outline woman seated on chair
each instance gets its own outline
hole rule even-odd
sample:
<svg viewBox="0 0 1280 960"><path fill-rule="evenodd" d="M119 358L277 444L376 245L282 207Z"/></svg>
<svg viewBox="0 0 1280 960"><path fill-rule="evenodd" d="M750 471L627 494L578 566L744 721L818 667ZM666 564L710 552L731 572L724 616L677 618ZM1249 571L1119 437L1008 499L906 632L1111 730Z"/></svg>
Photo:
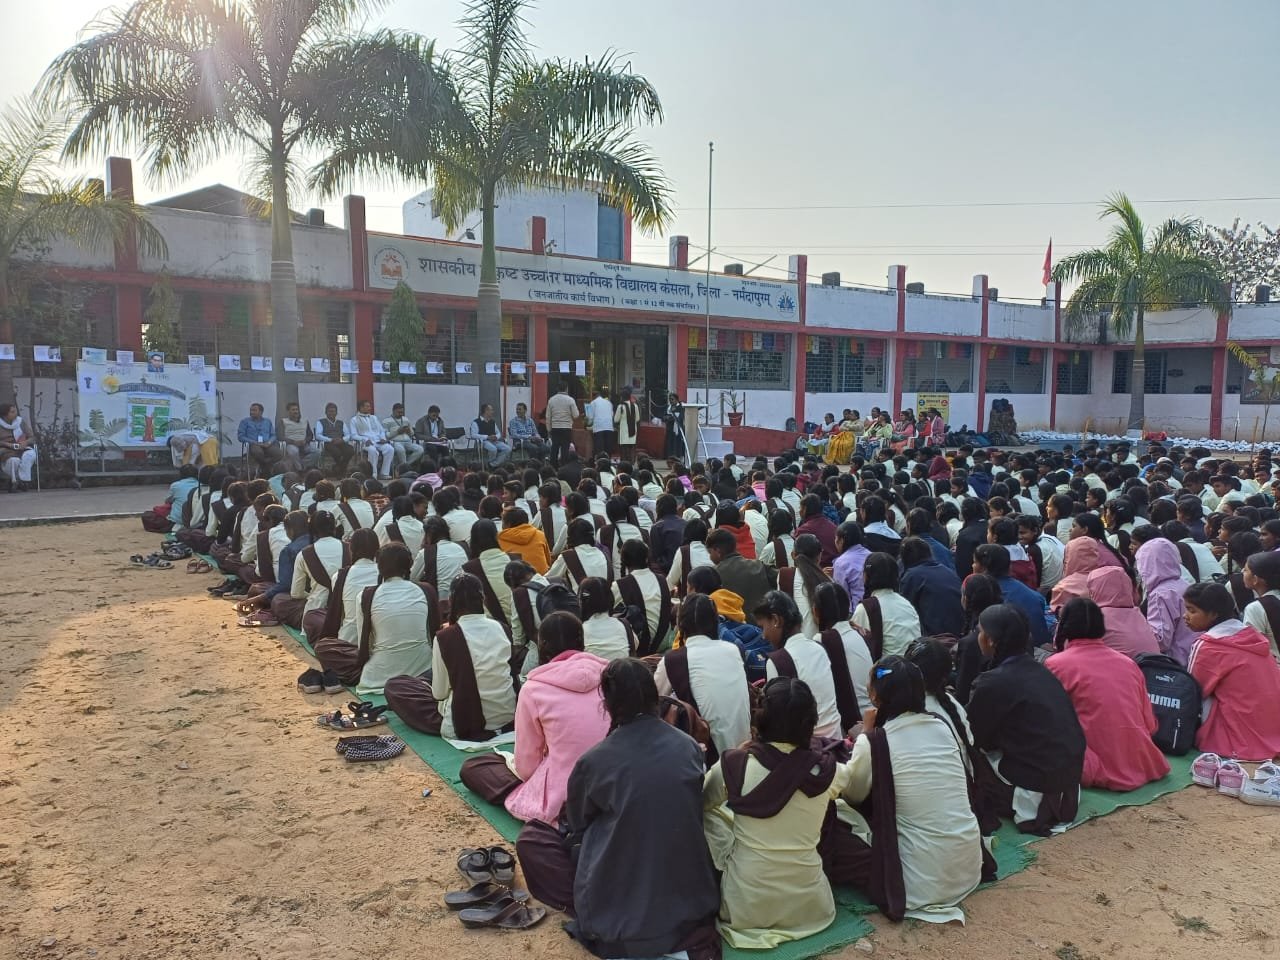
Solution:
<svg viewBox="0 0 1280 960"><path fill-rule="evenodd" d="M601 675L609 661L584 650L583 624L571 613L561 611L550 614L539 626L537 640L540 665L529 673L518 699L515 721L516 745L511 766L500 753L470 758L462 766L461 781L492 803L502 802L514 818L557 823L567 795L569 777L581 755L605 739L610 725L600 694Z"/></svg>
<svg viewBox="0 0 1280 960"><path fill-rule="evenodd" d="M417 675L397 675L386 681L384 692L388 707L413 729L450 739L485 741L513 725L516 698L510 667L511 643L500 624L486 616L482 584L474 575L463 573L454 580L450 592L451 623L435 636L429 680Z"/></svg>

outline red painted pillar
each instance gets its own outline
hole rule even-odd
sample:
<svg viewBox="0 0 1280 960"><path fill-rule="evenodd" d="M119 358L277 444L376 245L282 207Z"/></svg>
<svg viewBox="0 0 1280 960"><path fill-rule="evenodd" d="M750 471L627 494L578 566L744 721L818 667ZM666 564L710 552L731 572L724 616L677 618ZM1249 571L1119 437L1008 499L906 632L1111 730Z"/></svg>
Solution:
<svg viewBox="0 0 1280 960"><path fill-rule="evenodd" d="M528 244L530 252L540 256L545 254L546 248L546 219L542 216L532 216L529 221L529 233Z"/></svg>
<svg viewBox="0 0 1280 960"><path fill-rule="evenodd" d="M1222 436L1222 412L1227 362L1226 344L1229 333L1229 314L1224 313L1218 316L1217 320L1212 360L1212 376L1209 436L1215 438Z"/></svg>
<svg viewBox="0 0 1280 960"><path fill-rule="evenodd" d="M978 358L976 388L977 400L976 431L982 432L984 425L986 401L986 376L990 349L987 343L989 324L989 299L988 295L989 279L987 275L976 275L973 279L973 295L978 299L980 306L980 346Z"/></svg>
<svg viewBox="0 0 1280 960"><path fill-rule="evenodd" d="M895 417L902 406L905 354L906 280L906 265L894 265L889 267L888 280L888 287L896 293L896 334L891 340L893 355L893 375L890 390L892 397L890 417Z"/></svg>
<svg viewBox="0 0 1280 960"><path fill-rule="evenodd" d="M143 289L137 286L116 284L115 290L116 339L118 347L140 353L142 349L142 327L144 308ZM107 162L105 190L107 194L123 200L133 201L135 197L131 162L128 158L110 157ZM117 273L137 273L139 268L136 237L130 235L114 246L114 265Z"/></svg>
<svg viewBox="0 0 1280 960"><path fill-rule="evenodd" d="M632 261L632 235L633 223L630 215L624 213L622 232L622 262L629 263Z"/></svg>
<svg viewBox="0 0 1280 960"><path fill-rule="evenodd" d="M805 421L804 411L806 392L807 341L805 332L807 304L807 255L792 255L789 259L789 278L797 282L797 298L798 332L792 338L795 357L794 362L793 414L797 425L802 425Z"/></svg>
<svg viewBox="0 0 1280 960"><path fill-rule="evenodd" d="M669 267L680 270L687 270L689 262L689 241L687 236L674 236L669 239Z"/></svg>
<svg viewBox="0 0 1280 960"><path fill-rule="evenodd" d="M374 321L375 309L373 304L357 300L354 307L352 343L357 369L355 380L357 404L365 400L372 400L374 383L372 370ZM344 199L345 221L349 239L353 290L364 293L368 288L368 262L369 258L366 205L364 197L351 195Z"/></svg>
<svg viewBox="0 0 1280 960"><path fill-rule="evenodd" d="M1053 307L1054 315L1053 342L1055 346L1047 351L1048 358L1047 373L1049 380L1050 401L1049 430L1056 430L1056 410L1058 395L1058 384L1056 372L1059 359L1059 353L1056 346L1061 340L1061 283L1051 282L1046 288L1047 304Z"/></svg>
<svg viewBox="0 0 1280 960"><path fill-rule="evenodd" d="M529 317L531 340L531 347L529 371L529 378L531 390L531 411L543 411L551 393L549 381L557 375L553 373L543 374L536 374L533 361L540 360L549 360L548 318L545 312L536 309Z"/></svg>

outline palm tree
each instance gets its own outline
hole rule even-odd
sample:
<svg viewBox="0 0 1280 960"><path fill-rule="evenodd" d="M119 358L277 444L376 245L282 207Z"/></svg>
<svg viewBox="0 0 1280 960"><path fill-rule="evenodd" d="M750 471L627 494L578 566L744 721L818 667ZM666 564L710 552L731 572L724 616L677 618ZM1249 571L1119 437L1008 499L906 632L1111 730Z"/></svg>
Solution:
<svg viewBox="0 0 1280 960"><path fill-rule="evenodd" d="M648 147L632 138L636 124L660 121L663 111L654 86L611 51L597 59L536 61L524 29L526 0L469 0L461 22L462 46L434 75L453 92L398 118L388 116L352 132L316 171L315 183L329 195L351 174L365 172L424 180L434 174L434 205L450 233L461 229L478 208L483 236L477 307L478 345L485 355L471 358L476 364L496 356L500 341L501 301L495 250L495 206L502 193L528 187L558 189L596 186L607 202L621 207L642 230L660 230L671 218L670 189ZM500 408L500 387L496 377L481 377L480 403ZM428 129L422 125L422 115L434 121Z"/></svg>
<svg viewBox="0 0 1280 960"><path fill-rule="evenodd" d="M297 184L299 154L329 141L372 116L402 116L407 102L405 65L414 67L416 79L430 81L431 45L420 38L392 32L351 36L352 27L366 14L384 5L386 0L139 0L90 26L98 32L61 54L46 71L45 92L67 100L81 118L66 142L66 153L74 159L119 142L141 145L152 174L159 180L179 180L227 153L246 157L261 195L268 196L271 225L271 316L277 411L297 397L297 379L284 371L283 357L296 354L299 315L291 233L290 192ZM430 103L430 91L417 90L416 102Z"/></svg>
<svg viewBox="0 0 1280 960"><path fill-rule="evenodd" d="M1127 426L1128 432L1141 431L1145 417L1145 313L1185 305L1208 305L1220 314L1230 311L1230 292L1215 264L1199 252L1200 224L1194 220L1170 219L1148 232L1128 196L1118 192L1101 206L1100 219L1115 218L1106 246L1082 251L1059 261L1051 274L1057 282L1080 281L1065 307L1066 336L1078 339L1101 314L1106 314L1117 338L1134 337L1130 376L1131 400Z"/></svg>
<svg viewBox="0 0 1280 960"><path fill-rule="evenodd" d="M86 179L59 179L55 167L68 129L67 119L29 100L20 100L0 116L0 343L15 342L11 305L16 302L15 282L22 261L39 258L53 239L67 241L82 248L101 249L135 236L141 250L158 255L166 251L162 236L145 220L142 209L131 202L103 195L100 182ZM15 399L13 363L0 362L0 403Z"/></svg>

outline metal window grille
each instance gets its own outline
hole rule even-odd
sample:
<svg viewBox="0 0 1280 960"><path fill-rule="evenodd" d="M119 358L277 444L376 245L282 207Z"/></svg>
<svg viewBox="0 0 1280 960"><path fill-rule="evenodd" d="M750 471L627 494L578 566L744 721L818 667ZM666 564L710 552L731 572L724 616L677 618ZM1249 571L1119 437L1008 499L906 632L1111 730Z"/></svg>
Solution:
<svg viewBox="0 0 1280 960"><path fill-rule="evenodd" d="M780 334L745 334L752 340L748 348L743 334L735 331L713 331L710 353L711 369L710 385L712 389L749 389L766 390L789 389L791 382L791 336ZM706 382L707 347L701 338L706 336L705 331L694 329L688 349L687 375L690 388L698 388Z"/></svg>
<svg viewBox="0 0 1280 960"><path fill-rule="evenodd" d="M1069 351L1066 360L1059 361L1056 366L1057 393L1064 395L1088 395L1091 391L1091 379L1092 353L1087 351Z"/></svg>
<svg viewBox="0 0 1280 960"><path fill-rule="evenodd" d="M1166 372L1168 368L1166 351L1155 351L1147 350L1144 356L1145 361L1144 390L1146 394L1163 394L1167 392ZM1121 351L1114 354L1112 394L1126 394L1130 392L1130 378L1132 363L1132 351Z"/></svg>
<svg viewBox="0 0 1280 960"><path fill-rule="evenodd" d="M884 390L886 346L886 340L843 337L801 336L800 342L807 351L805 363L805 390L810 393L836 393L876 392Z"/></svg>
<svg viewBox="0 0 1280 960"><path fill-rule="evenodd" d="M962 393L973 392L974 377L973 372L975 358L973 345L956 341L904 341L898 343L898 349L905 350L903 390L909 392L947 392Z"/></svg>
<svg viewBox="0 0 1280 960"><path fill-rule="evenodd" d="M992 393L1038 394L1044 392L1045 376L1045 351L1041 348L1033 348L999 345L988 348L985 384L985 389Z"/></svg>

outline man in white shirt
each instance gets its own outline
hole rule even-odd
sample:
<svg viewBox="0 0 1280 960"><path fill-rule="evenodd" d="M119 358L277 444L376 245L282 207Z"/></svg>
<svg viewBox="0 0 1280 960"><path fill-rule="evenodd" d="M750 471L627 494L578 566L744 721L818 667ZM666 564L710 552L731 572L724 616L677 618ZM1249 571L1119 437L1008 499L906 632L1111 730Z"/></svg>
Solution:
<svg viewBox="0 0 1280 960"><path fill-rule="evenodd" d="M546 421L551 443L551 462L556 465L560 464L569 448L574 421L579 415L579 409L576 401L568 394L568 382L562 382L557 393L549 399L546 409Z"/></svg>
<svg viewBox="0 0 1280 960"><path fill-rule="evenodd" d="M394 457L394 448L388 440L382 424L374 414L372 401L364 400L358 404L358 413L349 420L349 435L352 442L364 451L370 462L378 479L389 480Z"/></svg>
<svg viewBox="0 0 1280 960"><path fill-rule="evenodd" d="M425 447L414 439L413 424L406 418L403 404L395 403L392 408L392 416L383 420L382 423L385 433L393 448L393 461L396 465L413 464L422 456Z"/></svg>
<svg viewBox="0 0 1280 960"><path fill-rule="evenodd" d="M597 396L586 407L586 423L593 435L593 456L598 457L609 457L612 449L614 418L614 407L609 398L607 386L600 385Z"/></svg>

